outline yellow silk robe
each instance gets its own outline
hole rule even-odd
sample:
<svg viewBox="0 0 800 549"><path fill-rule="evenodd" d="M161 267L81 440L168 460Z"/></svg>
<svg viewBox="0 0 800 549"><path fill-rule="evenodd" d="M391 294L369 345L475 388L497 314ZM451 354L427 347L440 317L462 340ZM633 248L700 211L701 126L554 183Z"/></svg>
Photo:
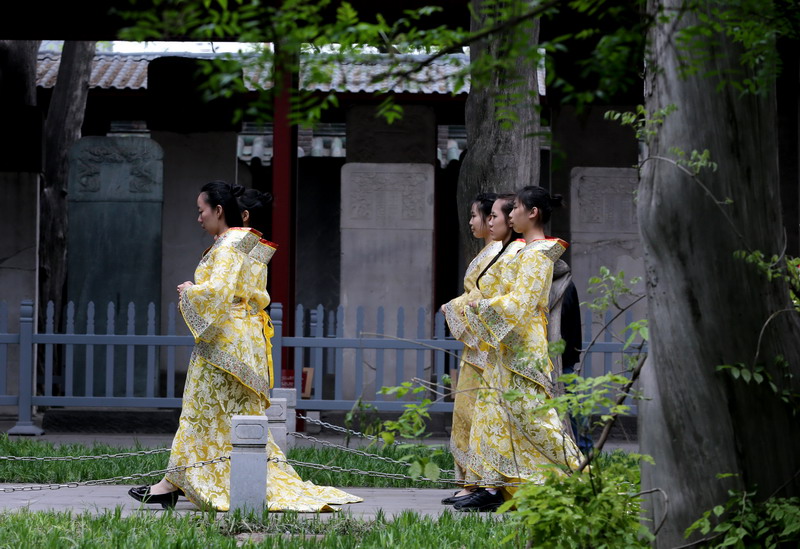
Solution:
<svg viewBox="0 0 800 549"><path fill-rule="evenodd" d="M485 389L480 391L475 406L470 434L467 481L486 486L499 482L544 482L546 471L556 464L574 470L580 465L580 453L572 438L565 432L561 421L553 408L543 414L533 415L531 410L541 404L543 399L552 395L551 364L548 354L546 314L554 263L568 246L560 239L538 239L528 244L500 269L487 272L480 282L483 297L474 308L467 307L465 314L466 331L488 347L487 365L484 372ZM514 390L522 397L509 400L502 395Z"/></svg>
<svg viewBox="0 0 800 549"><path fill-rule="evenodd" d="M476 395L478 390L482 385L483 370L486 359L486 349L482 349L478 346L473 347L465 344L461 354L451 427L450 450L454 458L456 478L463 481L466 477L469 447L469 438ZM483 248L470 263L464 276L464 293L443 306L443 310L452 336L463 342L468 334L464 321L464 311L470 301L480 299L481 295L476 283L481 273L497 254L503 251L503 256L492 265L491 269L498 269L523 246L524 242L512 242L503 250L502 242L494 241Z"/></svg>
<svg viewBox="0 0 800 549"><path fill-rule="evenodd" d="M204 255L195 272L195 284L182 291L179 309L196 341L188 369L179 424L171 449L169 468L196 463L231 454L231 419L233 415L262 415L269 406L269 393L273 378L270 339L273 327L265 310L270 301L267 291L267 265L275 250L275 245L261 238L259 232L246 228L232 228L222 234ZM289 464L269 461L268 466L267 499L269 510L331 511L330 504L355 503L363 499L331 487L318 486L303 481ZM230 506L229 491L230 461L168 473L167 480L184 491L189 500L199 507L227 511ZM269 435L268 456L285 460L285 456Z"/></svg>

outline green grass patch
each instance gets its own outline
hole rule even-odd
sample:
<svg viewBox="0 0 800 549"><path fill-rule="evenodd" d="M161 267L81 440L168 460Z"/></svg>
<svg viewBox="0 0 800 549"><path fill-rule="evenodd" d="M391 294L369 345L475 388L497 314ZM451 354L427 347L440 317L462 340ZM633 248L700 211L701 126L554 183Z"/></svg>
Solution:
<svg viewBox="0 0 800 549"><path fill-rule="evenodd" d="M410 547L437 549L496 545L510 531L505 517L488 514L455 514L447 512L438 517L419 516L411 511L390 519L380 516L373 520L356 519L344 512L328 517L304 518L292 513L254 515L199 513L189 514L167 513L138 513L124 518L118 509L97 515L47 512L32 513L27 511L0 514L0 547L35 547L45 549L134 547L141 549L170 547L183 549L206 548L234 548L240 546L297 549L310 547L321 548L356 548Z"/></svg>
<svg viewBox="0 0 800 549"><path fill-rule="evenodd" d="M42 484L76 482L140 474L167 469L169 452L164 453L116 458L58 461L24 461L0 460L0 483L33 483ZM88 456L121 454L149 449L140 445L130 448L121 448L100 444L89 446L77 444L58 445L45 441L11 438L4 434L0 438L0 456L45 457ZM358 470L409 475L409 467L328 447L318 448L293 448L288 455L289 459L298 461ZM409 487L428 488L449 487L449 484L434 483L370 476L357 473L347 473L296 466L297 471L303 478L317 484L344 487ZM453 469L453 458L447 449L437 448L433 456L429 456L430 447L413 447L389 446L381 448L370 448L363 451L400 461L406 458L427 456L442 469ZM145 483L158 480L162 475L157 474L150 477L119 481L123 484Z"/></svg>

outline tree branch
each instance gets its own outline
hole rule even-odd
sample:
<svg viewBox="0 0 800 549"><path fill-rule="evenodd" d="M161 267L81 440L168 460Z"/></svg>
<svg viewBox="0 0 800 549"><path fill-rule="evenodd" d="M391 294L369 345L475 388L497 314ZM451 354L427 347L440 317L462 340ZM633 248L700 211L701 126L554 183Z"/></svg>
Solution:
<svg viewBox="0 0 800 549"><path fill-rule="evenodd" d="M466 46L517 25L528 20L540 16L550 9L561 3L560 0L551 0L530 11L511 18L497 25L480 31L456 43L445 48L417 63L411 68L399 73L393 73L391 70L380 73L371 78L371 83L376 83L381 81L390 77L396 76L398 81L408 77L424 68L443 56L461 51Z"/></svg>
<svg viewBox="0 0 800 549"><path fill-rule="evenodd" d="M611 428L620 414L615 412L606 423L599 439L589 453L583 460L578 468L578 472L582 472L594 459L599 452L603 447L609 437ZM620 395L615 402L616 406L622 404L626 399L631 388L638 378L642 368L646 361L647 355L641 356L638 363L632 373L629 383L625 385Z"/></svg>

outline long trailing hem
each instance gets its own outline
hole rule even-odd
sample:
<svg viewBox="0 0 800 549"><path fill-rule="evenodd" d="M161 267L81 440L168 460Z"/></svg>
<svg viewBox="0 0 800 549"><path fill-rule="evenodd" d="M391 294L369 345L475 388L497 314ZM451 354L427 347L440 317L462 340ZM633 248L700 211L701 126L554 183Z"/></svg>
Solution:
<svg viewBox="0 0 800 549"><path fill-rule="evenodd" d="M456 478L462 480L466 477L467 465L470 461L469 452L469 438L477 393L479 389L485 386L482 380L482 371L468 363L462 361L459 370L457 389L454 399L451 432L449 447L454 459Z"/></svg>
<svg viewBox="0 0 800 549"><path fill-rule="evenodd" d="M475 406L471 432L467 481L483 485L490 485L494 482L511 482L519 480L538 483L544 482L548 472L555 467L575 471L580 465L581 455L572 438L564 431L562 422L553 408L546 409L534 414L534 409L542 405L546 396L538 384L504 367L495 367L488 371L486 377L487 389L481 392ZM512 390L523 397L509 401L503 396Z"/></svg>
<svg viewBox="0 0 800 549"><path fill-rule="evenodd" d="M195 353L191 361L184 391L183 407L178 430L174 438L168 468L189 465L231 454L231 419L232 415L264 415L267 401L259 394L248 388L227 372L216 367ZM326 512L336 510L331 506L363 501L363 499L333 487L319 486L303 480L285 460L285 455L269 436L268 457L278 457L280 463L268 462L267 504L270 511ZM201 467L194 467L166 475L166 479L184 492L189 500L202 509L226 511L230 508L229 490L230 462L224 461Z"/></svg>

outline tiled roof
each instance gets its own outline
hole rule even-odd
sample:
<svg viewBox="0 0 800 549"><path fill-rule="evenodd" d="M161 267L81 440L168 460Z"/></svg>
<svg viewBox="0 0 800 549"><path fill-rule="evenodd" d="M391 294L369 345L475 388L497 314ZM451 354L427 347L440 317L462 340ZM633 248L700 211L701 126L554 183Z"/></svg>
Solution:
<svg viewBox="0 0 800 549"><path fill-rule="evenodd" d="M92 88L141 90L147 88L147 66L149 62L166 54L140 54L98 53L95 57L90 82ZM333 89L340 91L369 93L383 90L383 84L371 82L373 78L387 70L389 61L379 56L366 62L346 62L331 68L332 74L331 84L308 84L307 71L303 72L304 88L310 90L329 91ZM455 75L459 66L469 61L467 55L451 55L437 60L424 67L415 75L413 80L391 81L390 91L397 93L450 94L455 90ZM37 72L37 83L39 87L49 88L55 85L60 59L60 52L41 52L38 59ZM266 79L267 70L248 71L246 81L259 83L266 88L272 86ZM424 56L404 56L403 60L410 67L424 59ZM459 90L458 94L466 94L469 90L468 80ZM189 55L185 57L208 58L208 55ZM256 89L256 85L248 84L249 89Z"/></svg>

